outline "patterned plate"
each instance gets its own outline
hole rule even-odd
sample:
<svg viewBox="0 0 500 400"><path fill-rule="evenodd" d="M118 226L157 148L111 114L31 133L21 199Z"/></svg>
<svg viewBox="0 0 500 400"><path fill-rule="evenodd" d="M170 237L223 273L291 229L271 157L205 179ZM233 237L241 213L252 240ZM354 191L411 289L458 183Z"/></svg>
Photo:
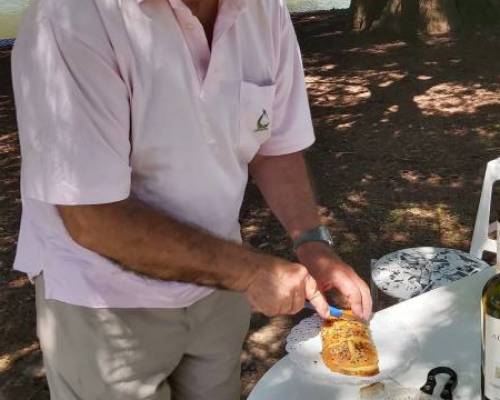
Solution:
<svg viewBox="0 0 500 400"><path fill-rule="evenodd" d="M464 252L452 249L431 247L420 247L397 251L384 256L375 263L372 269L372 279L379 289L392 297L400 299L408 299L438 287L445 285L483 270L490 266L485 262L475 258Z"/></svg>
<svg viewBox="0 0 500 400"><path fill-rule="evenodd" d="M333 372L327 368L322 359L321 354L322 346L320 334L321 318L315 313L313 316L304 319L292 329L287 339L286 348L290 358L301 370L311 378L327 383L338 384L366 384L388 379L394 374L403 372L409 367L416 357L419 351L419 344L417 338L407 326L400 322L377 313L370 323L370 328L374 342L378 352L380 373L371 377L349 376Z"/></svg>

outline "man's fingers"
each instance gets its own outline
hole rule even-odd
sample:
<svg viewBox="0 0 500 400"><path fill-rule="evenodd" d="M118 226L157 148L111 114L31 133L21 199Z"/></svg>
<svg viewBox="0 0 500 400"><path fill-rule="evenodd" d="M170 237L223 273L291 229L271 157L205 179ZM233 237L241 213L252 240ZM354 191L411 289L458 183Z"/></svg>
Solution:
<svg viewBox="0 0 500 400"><path fill-rule="evenodd" d="M305 279L305 294L306 298L311 304L322 318L325 319L329 317L330 313L329 306L323 294L318 290L317 283L311 275L308 275Z"/></svg>
<svg viewBox="0 0 500 400"><path fill-rule="evenodd" d="M351 269L352 274L350 275L353 282L357 287L361 295L361 306L362 312L358 315L363 317L363 319L368 320L370 319L372 312L372 298L370 290L368 286L364 280L359 277L353 269Z"/></svg>
<svg viewBox="0 0 500 400"><path fill-rule="evenodd" d="M346 299L348 303L348 307L345 307L351 309L355 316L361 319L365 319L363 309L363 303L361 291L360 286L356 279L346 275L344 280L338 282L337 289L340 293Z"/></svg>
<svg viewBox="0 0 500 400"><path fill-rule="evenodd" d="M351 307L351 309L356 316L360 318L365 319L363 309L362 297L360 289L356 286L354 284L354 287L352 291L349 295L349 299Z"/></svg>
<svg viewBox="0 0 500 400"><path fill-rule="evenodd" d="M292 296L292 308L290 313L293 314L295 314L302 310L304 307L304 297L298 294L297 291L294 291Z"/></svg>
<svg viewBox="0 0 500 400"><path fill-rule="evenodd" d="M337 287L338 292L347 300L348 304L355 316L364 320L368 320L371 314L371 308L372 308L370 292L365 282L351 269L344 275L344 279L339 279L339 283Z"/></svg>
<svg viewBox="0 0 500 400"><path fill-rule="evenodd" d="M361 279L359 279L359 286L362 298L362 306L364 319L368 321L370 318L372 314L372 309L373 305L372 302L372 298L370 290L367 284Z"/></svg>

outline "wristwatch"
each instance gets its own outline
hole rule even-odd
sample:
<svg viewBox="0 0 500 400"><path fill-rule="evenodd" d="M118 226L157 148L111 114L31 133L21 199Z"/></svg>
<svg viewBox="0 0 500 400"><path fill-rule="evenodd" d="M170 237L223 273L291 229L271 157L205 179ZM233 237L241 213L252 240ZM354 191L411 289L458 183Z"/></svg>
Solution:
<svg viewBox="0 0 500 400"><path fill-rule="evenodd" d="M300 234L298 238L293 241L293 246L294 252L303 244L307 242L323 242L327 244L331 247L333 247L333 240L329 230L326 226L322 225L304 232Z"/></svg>

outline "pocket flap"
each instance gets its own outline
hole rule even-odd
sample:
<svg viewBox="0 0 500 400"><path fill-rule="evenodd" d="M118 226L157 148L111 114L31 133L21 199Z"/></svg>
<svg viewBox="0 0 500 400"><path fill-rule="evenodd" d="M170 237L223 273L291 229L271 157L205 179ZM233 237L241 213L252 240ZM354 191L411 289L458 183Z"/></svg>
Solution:
<svg viewBox="0 0 500 400"><path fill-rule="evenodd" d="M240 96L240 127L242 135L246 134L259 133L263 135L270 134L273 114L272 110L275 90L275 85L261 86L247 82L242 82Z"/></svg>

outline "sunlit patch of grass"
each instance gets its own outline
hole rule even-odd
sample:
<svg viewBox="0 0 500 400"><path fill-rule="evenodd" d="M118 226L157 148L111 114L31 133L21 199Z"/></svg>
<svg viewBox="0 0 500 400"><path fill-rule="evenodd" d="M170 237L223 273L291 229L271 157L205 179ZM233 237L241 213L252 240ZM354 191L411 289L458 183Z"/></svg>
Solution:
<svg viewBox="0 0 500 400"><path fill-rule="evenodd" d="M341 205L341 209L342 209L350 214L361 212L363 209L369 205L369 203L366 198L366 193L358 191L352 191L346 195L346 199Z"/></svg>
<svg viewBox="0 0 500 400"><path fill-rule="evenodd" d="M492 151L496 151L497 156L500 152L500 123L494 122L493 123L485 124L484 126L476 127L473 131L477 136L479 140L488 150Z"/></svg>
<svg viewBox="0 0 500 400"><path fill-rule="evenodd" d="M39 342L34 342L30 345L22 348L16 351L10 353L4 354L0 356L0 373L4 373L9 370L16 361L40 349Z"/></svg>
<svg viewBox="0 0 500 400"><path fill-rule="evenodd" d="M393 240L398 242L405 241L410 242L413 236L419 233L426 232L432 237L436 237L436 243L438 242L442 245L453 248L462 246L464 241L464 237L468 237L470 233L470 227L462 225L459 221L458 216L453 213L448 205L440 203L434 204L428 204L406 203L395 209L390 211L387 219L382 228L385 240Z"/></svg>
<svg viewBox="0 0 500 400"><path fill-rule="evenodd" d="M318 210L318 211L322 225L331 225L333 226L338 223L337 219L329 208L325 206L320 206Z"/></svg>
<svg viewBox="0 0 500 400"><path fill-rule="evenodd" d="M352 254L361 244L360 240L356 234L352 232L343 232L342 236L339 244L335 246L336 250L341 254Z"/></svg>
<svg viewBox="0 0 500 400"><path fill-rule="evenodd" d="M16 289L21 288L29 284L29 280L27 276L28 275L22 275L8 282L7 286L12 289Z"/></svg>
<svg viewBox="0 0 500 400"><path fill-rule="evenodd" d="M354 105L371 97L371 92L367 87L367 81L360 78L355 78L347 84L345 82L341 83L337 79L330 77L324 77L316 75L310 75L305 78L308 85L309 91L312 95L314 104L321 105L335 104L336 106L345 105Z"/></svg>
<svg viewBox="0 0 500 400"><path fill-rule="evenodd" d="M18 149L19 151L17 140L17 132L9 132L11 133L0 134L0 154L3 158L10 154L15 158L18 158Z"/></svg>
<svg viewBox="0 0 500 400"><path fill-rule="evenodd" d="M398 112L400 108L400 106L396 104L389 106L384 113L384 115L387 115Z"/></svg>
<svg viewBox="0 0 500 400"><path fill-rule="evenodd" d="M250 332L245 342L244 348L241 356L242 368L244 372L244 378L242 382L242 392L247 395L253 387L258 377L262 376L265 371L269 368L283 356L286 337L294 323L291 317L285 316L273 317L264 325Z"/></svg>
<svg viewBox="0 0 500 400"><path fill-rule="evenodd" d="M241 232L246 236L252 236L259 233L262 227L257 224L253 223L242 227Z"/></svg>
<svg viewBox="0 0 500 400"><path fill-rule="evenodd" d="M371 98L372 94L370 87L374 86L386 88L397 82L407 77L408 73L399 69L387 70L375 70L369 69L341 74L325 75L320 73L325 71L322 71L316 65L308 68L308 73L306 80L312 100L312 104L318 106L331 106L337 108L357 105ZM347 121L342 123L347 124L352 122Z"/></svg>
<svg viewBox="0 0 500 400"><path fill-rule="evenodd" d="M479 82L468 87L461 83L447 82L433 86L423 94L414 96L413 100L424 115L450 115L460 113L470 114L474 113L483 106L500 105L500 88L496 89L489 89L483 88Z"/></svg>
<svg viewBox="0 0 500 400"><path fill-rule="evenodd" d="M396 42L377 44L367 47L355 47L345 50L346 53L374 54L378 55L385 54L392 51L406 47L407 47L407 43L402 41L394 41Z"/></svg>
<svg viewBox="0 0 500 400"><path fill-rule="evenodd" d="M443 188L444 187L458 189L464 187L464 180L463 176L448 176L450 175L444 177L438 174L433 172L426 174L413 170L401 170L400 173L400 177L405 181L414 185L418 184L426 187L425 191L428 190L428 187Z"/></svg>
<svg viewBox="0 0 500 400"><path fill-rule="evenodd" d="M253 332L248 336L247 343L251 347L253 354L259 358L265 359L270 354L275 354L281 350L283 343L283 341L288 333L292 325L289 317L277 317L272 319L268 324Z"/></svg>

